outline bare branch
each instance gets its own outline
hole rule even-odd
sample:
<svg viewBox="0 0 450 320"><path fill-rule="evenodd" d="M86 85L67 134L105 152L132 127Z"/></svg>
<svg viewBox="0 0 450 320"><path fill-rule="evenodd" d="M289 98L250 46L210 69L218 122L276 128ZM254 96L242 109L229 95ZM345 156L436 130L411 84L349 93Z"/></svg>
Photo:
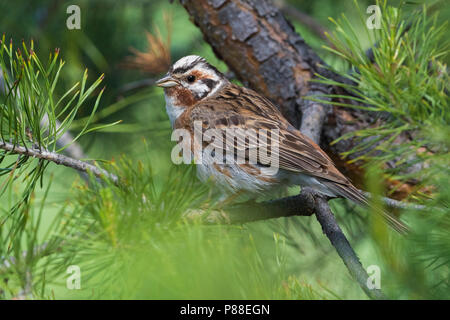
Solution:
<svg viewBox="0 0 450 320"><path fill-rule="evenodd" d="M239 224L276 218L296 216L312 216L315 212L315 205L313 192L306 192L307 188L303 188L303 192L298 195L262 202L257 202L252 200L242 203L238 203L227 206L218 214L205 218L206 222L210 223ZM426 206L410 203L398 201L387 197L380 197L381 201L388 207L392 208L418 210L425 210ZM369 198L373 196L369 193L363 192ZM199 213L203 216L204 212Z"/></svg>
<svg viewBox="0 0 450 320"><path fill-rule="evenodd" d="M316 196L315 212L317 219L321 225L324 233L333 245L349 271L353 277L367 295L369 297L373 299L387 299L379 289L369 289L367 285L368 276L356 254L340 228L326 200L320 196Z"/></svg>
<svg viewBox="0 0 450 320"><path fill-rule="evenodd" d="M324 63L296 32L276 7L270 2L266 0L181 0L182 4L186 9L195 23L202 31L205 39L211 46L218 57L222 59L243 83L267 97L276 103L286 118L295 126L299 128L302 121L301 107L308 104L303 97L318 93L325 94L330 93L330 86L309 82L315 77L315 73L328 73L321 67ZM331 108L324 104L320 104L324 110ZM316 131L320 131L320 125Z"/></svg>

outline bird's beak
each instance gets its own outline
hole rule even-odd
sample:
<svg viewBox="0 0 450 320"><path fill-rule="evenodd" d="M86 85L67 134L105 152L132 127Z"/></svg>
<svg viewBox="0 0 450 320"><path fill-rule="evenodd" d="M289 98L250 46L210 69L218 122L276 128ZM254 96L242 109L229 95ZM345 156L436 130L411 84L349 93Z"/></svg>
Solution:
<svg viewBox="0 0 450 320"><path fill-rule="evenodd" d="M156 82L156 85L160 87L168 88L171 87L178 85L178 81L170 76L171 75L166 75L166 76Z"/></svg>

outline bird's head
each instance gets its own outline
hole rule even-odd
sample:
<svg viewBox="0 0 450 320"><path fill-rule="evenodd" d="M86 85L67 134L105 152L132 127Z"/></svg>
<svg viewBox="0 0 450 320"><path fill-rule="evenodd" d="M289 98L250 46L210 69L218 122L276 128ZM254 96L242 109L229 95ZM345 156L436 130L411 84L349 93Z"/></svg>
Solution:
<svg viewBox="0 0 450 320"><path fill-rule="evenodd" d="M199 56L191 55L182 58L173 64L166 75L155 84L164 88L167 103L175 107L182 108L189 107L208 97L212 96L218 89L228 82L225 76L203 58Z"/></svg>

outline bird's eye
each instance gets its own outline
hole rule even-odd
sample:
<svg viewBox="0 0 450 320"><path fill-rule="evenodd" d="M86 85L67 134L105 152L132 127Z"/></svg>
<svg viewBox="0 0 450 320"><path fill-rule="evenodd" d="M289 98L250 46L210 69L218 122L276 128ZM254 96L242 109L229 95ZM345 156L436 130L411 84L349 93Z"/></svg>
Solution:
<svg viewBox="0 0 450 320"><path fill-rule="evenodd" d="M197 78L193 75L189 75L188 77L187 75L187 81L191 83L193 83L196 79Z"/></svg>

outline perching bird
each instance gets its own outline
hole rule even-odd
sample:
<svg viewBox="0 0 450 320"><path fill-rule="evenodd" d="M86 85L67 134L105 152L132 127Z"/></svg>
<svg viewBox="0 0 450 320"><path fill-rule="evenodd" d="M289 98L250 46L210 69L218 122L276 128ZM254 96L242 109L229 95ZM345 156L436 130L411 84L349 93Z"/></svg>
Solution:
<svg viewBox="0 0 450 320"><path fill-rule="evenodd" d="M278 150L277 169L275 174L268 169L269 165L264 157L258 156L256 161L237 161L237 153L244 152L244 160L249 160L249 155L254 147L250 142L251 138L237 134L237 138L219 140L211 139L216 149L223 150L225 155L218 162L215 154L211 155L211 149L206 152L205 143L201 144L199 149L191 146L192 155L203 157L197 168L197 174L202 181L211 178L220 186L232 193L244 191L252 193L264 193L285 186L297 185L311 187L318 193L331 197L344 197L364 206L368 204L366 197L336 168L333 162L321 148L289 123L274 104L261 95L250 89L233 84L220 72L201 57L192 55L181 58L170 68L166 76L158 81L157 85L164 88L167 112L173 128L187 130L193 140L195 123L201 123L202 132L212 129L223 131L233 129L239 132L252 129L266 137L268 149L272 148L270 142L277 141ZM388 223L398 231L404 231L406 227L396 219L388 214L379 210ZM229 150L233 151L232 156L227 155Z"/></svg>

